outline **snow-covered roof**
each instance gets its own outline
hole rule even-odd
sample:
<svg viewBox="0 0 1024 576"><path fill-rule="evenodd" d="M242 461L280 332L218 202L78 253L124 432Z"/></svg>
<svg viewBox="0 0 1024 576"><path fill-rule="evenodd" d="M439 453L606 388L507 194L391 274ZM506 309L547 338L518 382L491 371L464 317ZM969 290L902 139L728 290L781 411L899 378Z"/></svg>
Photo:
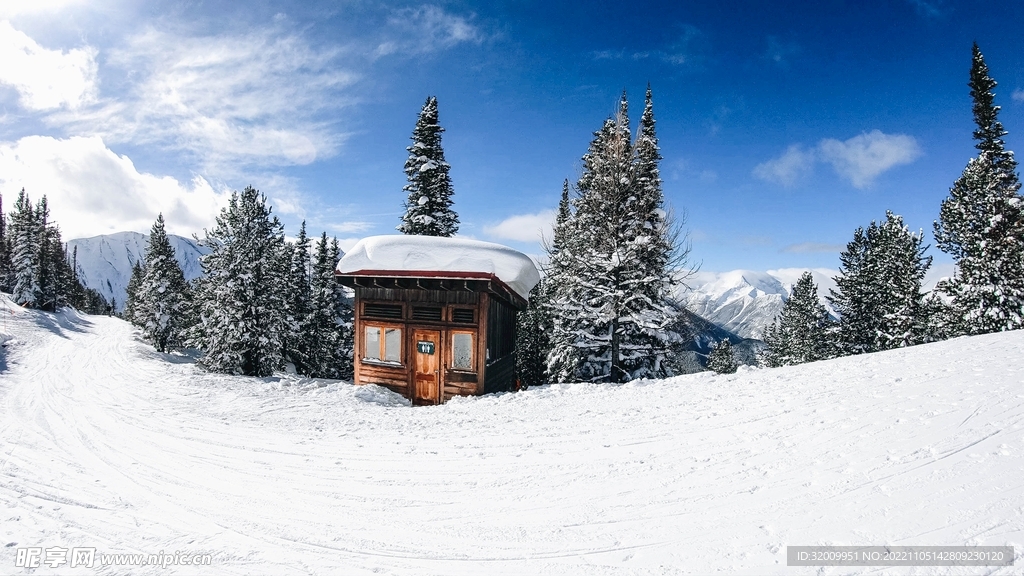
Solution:
<svg viewBox="0 0 1024 576"><path fill-rule="evenodd" d="M478 274L480 278L497 278L526 301L530 291L540 280L539 272L531 259L523 253L499 244L467 239L408 235L384 235L368 237L361 240L341 258L336 269L337 273L348 275L383 275L400 274L408 277L420 273L425 276L436 276L440 273L455 273L459 277Z"/></svg>

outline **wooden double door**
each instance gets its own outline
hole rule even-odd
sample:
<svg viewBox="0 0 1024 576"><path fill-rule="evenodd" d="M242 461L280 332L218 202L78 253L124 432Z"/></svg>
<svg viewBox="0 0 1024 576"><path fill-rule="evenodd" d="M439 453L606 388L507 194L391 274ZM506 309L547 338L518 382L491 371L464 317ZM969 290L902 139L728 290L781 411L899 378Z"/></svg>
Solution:
<svg viewBox="0 0 1024 576"><path fill-rule="evenodd" d="M442 388L443 384L441 370L442 340L440 330L413 329L413 338L414 373L413 380L413 404L419 405L440 404L442 397Z"/></svg>

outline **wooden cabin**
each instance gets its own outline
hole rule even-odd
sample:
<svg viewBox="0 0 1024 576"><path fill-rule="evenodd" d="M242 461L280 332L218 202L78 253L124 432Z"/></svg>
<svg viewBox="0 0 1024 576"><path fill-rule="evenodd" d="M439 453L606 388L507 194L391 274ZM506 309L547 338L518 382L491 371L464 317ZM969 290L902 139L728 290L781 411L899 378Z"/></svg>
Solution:
<svg viewBox="0 0 1024 576"><path fill-rule="evenodd" d="M415 236L377 236L361 240L340 260L335 275L338 282L355 290L355 326L354 383L382 385L410 399L416 405L440 404L458 395L475 395L512 390L515 384L516 312L526 308L529 291L540 279L533 261L523 254L501 245L464 239Z"/></svg>

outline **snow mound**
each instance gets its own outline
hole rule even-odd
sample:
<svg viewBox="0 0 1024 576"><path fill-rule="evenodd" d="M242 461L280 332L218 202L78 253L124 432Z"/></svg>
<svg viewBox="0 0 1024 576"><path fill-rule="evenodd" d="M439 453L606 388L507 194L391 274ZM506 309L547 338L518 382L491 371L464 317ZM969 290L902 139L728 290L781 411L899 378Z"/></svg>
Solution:
<svg viewBox="0 0 1024 576"><path fill-rule="evenodd" d="M540 280L539 272L531 259L522 253L502 245L470 239L404 235L370 236L361 240L340 260L336 269L337 273L365 275L395 273L402 274L448 272L492 275L502 281L524 299L528 299L529 292Z"/></svg>

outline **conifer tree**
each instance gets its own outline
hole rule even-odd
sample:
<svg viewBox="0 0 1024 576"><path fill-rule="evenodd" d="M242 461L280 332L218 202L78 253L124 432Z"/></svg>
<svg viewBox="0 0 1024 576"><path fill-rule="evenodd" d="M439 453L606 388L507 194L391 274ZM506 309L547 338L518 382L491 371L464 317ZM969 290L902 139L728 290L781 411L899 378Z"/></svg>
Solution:
<svg viewBox="0 0 1024 576"><path fill-rule="evenodd" d="M2 194L0 194L0 291L5 292L10 292L12 281L11 256L11 250L10 239L7 233L7 220L3 210L3 201Z"/></svg>
<svg viewBox="0 0 1024 576"><path fill-rule="evenodd" d="M233 193L228 205L217 218L214 230L207 230L201 244L211 251L200 259L205 274L196 294L198 310L196 326L189 331L189 344L204 351L199 363L212 371L247 375L268 376L283 365L282 342L284 336L288 261L283 259L284 235L282 225L266 204L266 197L250 186L241 193Z"/></svg>
<svg viewBox="0 0 1024 576"><path fill-rule="evenodd" d="M354 357L354 295L334 279L334 272L343 254L340 249L337 237L333 237L330 248L329 267L326 275L334 295L335 311L335 323L339 332L337 352L339 356L338 373L338 378L349 379L353 377L354 371L353 361Z"/></svg>
<svg viewBox="0 0 1024 576"><path fill-rule="evenodd" d="M774 367L792 365L829 358L828 331L831 321L829 314L818 298L817 287L810 272L804 272L798 280L778 317L766 330L763 339L766 346L762 353L762 363Z"/></svg>
<svg viewBox="0 0 1024 576"><path fill-rule="evenodd" d="M673 371L666 359L671 343L679 337L668 329L676 316L668 300L673 281L669 264L682 264L674 259L675 237L667 221L657 167L660 157L654 130L653 109L649 93L636 144L632 143L625 93L620 101L618 112L597 131L583 162L583 171L577 183L573 214L560 231L566 241L564 255L552 256L552 266L557 272L560 285L551 303L556 325L549 361L549 374L558 380L625 381L633 378L669 376Z"/></svg>
<svg viewBox="0 0 1024 576"><path fill-rule="evenodd" d="M576 244L573 237L575 224L571 210L568 180L565 179L550 243L545 244L548 260L541 283L544 290L542 306L551 323L545 371L546 380L556 382L567 382L576 378L581 359L580 350L576 347L577 333L573 321L580 307L572 291L575 284Z"/></svg>
<svg viewBox="0 0 1024 576"><path fill-rule="evenodd" d="M133 323L141 327L144 335L160 353L182 345L182 333L185 327L188 302L188 286L167 235L163 215L159 214L149 236L145 259L144 274L133 291L136 301L133 307Z"/></svg>
<svg viewBox="0 0 1024 576"><path fill-rule="evenodd" d="M971 160L942 203L939 218L934 224L937 247L953 256L957 269L953 279L939 284L938 289L952 296L952 333L978 334L1024 327L1024 200L1019 193L1021 185L1013 152L1006 150L1002 139L1007 133L998 119L999 106L995 106L993 89L997 84L990 76L980 49L974 43L970 82L974 118L977 128L973 134L979 155Z"/></svg>
<svg viewBox="0 0 1024 576"><path fill-rule="evenodd" d="M310 311L303 329L309 351L308 374L313 377L338 379L351 378L353 371L353 310L350 299L344 294L343 289L334 279L334 271L341 254L336 237L329 243L324 232L316 244L311 279Z"/></svg>
<svg viewBox="0 0 1024 576"><path fill-rule="evenodd" d="M126 320L137 326L136 312L141 294L139 288L143 280L145 272L141 261L136 260L132 265L132 271L126 287L126 299L124 308L122 312L122 317Z"/></svg>
<svg viewBox="0 0 1024 576"><path fill-rule="evenodd" d="M437 97L429 96L423 106L411 137L413 144L407 148L409 155L404 168L409 183L402 189L408 193L402 223L396 228L404 234L451 237L458 231L459 218L452 208L453 187L449 175L450 166L445 159L440 137L444 130L438 123Z"/></svg>
<svg viewBox="0 0 1024 576"><path fill-rule="evenodd" d="M9 233L11 237L12 283L12 298L18 305L34 307L39 289L39 228L36 211L32 205L29 197L23 188L19 194L10 217Z"/></svg>
<svg viewBox="0 0 1024 576"><path fill-rule="evenodd" d="M545 279L541 278L531 291L529 295L527 308L517 313L516 348L516 374L521 386L525 388L541 385L545 382L545 373L546 359L549 347L549 334L551 328L545 314L546 310L542 301L545 290Z"/></svg>
<svg viewBox="0 0 1024 576"><path fill-rule="evenodd" d="M310 257L309 248L310 244L306 231L306 224L303 220L295 243L289 243L285 248L285 256L289 261L289 266L287 295L288 299L284 356L295 365L297 373L308 374L307 360L309 355L309 340L303 329L310 312Z"/></svg>
<svg viewBox="0 0 1024 576"><path fill-rule="evenodd" d="M924 316L926 310L921 285L924 277L931 264L931 257L924 256L923 233L911 233L904 224L900 216L887 212L885 221L881 223L872 222L867 229L859 228L855 231L854 238L840 256L841 264L840 275L836 278L837 290L830 291L829 300L840 317L838 335L839 352L845 354L857 354L913 345L925 341L927 337L927 320Z"/></svg>
<svg viewBox="0 0 1024 576"><path fill-rule="evenodd" d="M713 346L708 357L708 369L720 374L731 374L737 372L737 367L732 346L728 340L722 340Z"/></svg>

